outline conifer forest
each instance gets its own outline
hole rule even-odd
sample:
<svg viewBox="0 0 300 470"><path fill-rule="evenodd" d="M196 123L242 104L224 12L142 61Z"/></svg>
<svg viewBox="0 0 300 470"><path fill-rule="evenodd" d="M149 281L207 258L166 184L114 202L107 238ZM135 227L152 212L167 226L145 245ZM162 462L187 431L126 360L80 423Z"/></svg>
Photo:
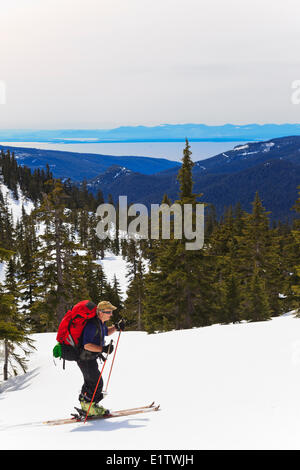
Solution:
<svg viewBox="0 0 300 470"><path fill-rule="evenodd" d="M23 209L21 218L14 224L5 196L0 191L0 262L5 262L6 276L0 287L0 338L4 343L6 361L4 373L7 377L7 368L15 363L26 369L26 356L34 346L30 337L31 333L54 332L67 310L80 300L89 299L96 303L104 299L119 307L113 321L123 316L127 321L127 328L151 333L219 324L265 321L300 306L300 193L292 208L296 215L292 222L283 220L270 221L270 213L257 192L253 198L252 211L248 213L238 204L234 207L226 207L221 217L217 218L213 205L201 194L193 193L191 150L187 140L178 174L179 193L177 201L171 201L166 193L162 202L170 205L174 203L195 205L198 201L205 205L205 226L204 247L199 250L185 250L185 239L176 239L171 227L171 239L131 239L119 236L114 239L101 240L96 233L98 219L96 208L104 202L114 203L118 212L117 201L105 201L100 190L96 196L90 193L86 185L77 186L69 180L54 179L49 167L33 171L18 164L13 153L2 151L0 158L1 182L9 188L17 201L21 193L35 205L29 214ZM109 282L99 262L107 250L123 257L127 266L128 289L125 297L121 295L118 273L115 274L113 282ZM19 354L17 346L26 354Z"/></svg>

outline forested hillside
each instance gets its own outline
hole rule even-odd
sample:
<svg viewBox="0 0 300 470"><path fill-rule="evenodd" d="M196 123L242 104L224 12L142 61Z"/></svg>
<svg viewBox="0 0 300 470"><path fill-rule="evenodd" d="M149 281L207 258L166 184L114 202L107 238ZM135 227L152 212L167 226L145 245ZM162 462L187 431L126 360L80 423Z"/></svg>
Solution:
<svg viewBox="0 0 300 470"><path fill-rule="evenodd" d="M0 287L0 339L4 340L6 356L26 364L14 353L16 345L30 344L29 333L56 331L59 322L67 309L85 297L97 302L104 298L118 306L117 316L125 316L128 329L143 330L149 333L222 323L267 320L299 306L299 258L300 252L299 219L295 218L292 223L280 222L270 224L268 209L264 207L257 193L252 203L252 211L244 212L239 204L227 208L221 218L217 219L214 208L209 201L194 193L189 143L186 142L181 168L178 173L179 195L177 202L181 205L202 202L206 205L204 248L191 252L185 249L185 239L176 239L171 225L171 240L132 240L120 236L113 240L100 240L96 234L97 217L94 211L104 199L100 190L96 197L83 188L79 189L70 182L54 179L49 169L31 172L27 167L19 167L12 153L1 153L1 183L9 188L15 198L25 195L35 204L30 214L23 210L20 219L14 222L4 195L0 193L0 256L5 265L5 276ZM117 271L112 283L108 281L99 262L107 250L123 257L128 269L128 289L125 296L121 294ZM294 203L294 209L300 214L300 196ZM166 193L162 202L171 203Z"/></svg>

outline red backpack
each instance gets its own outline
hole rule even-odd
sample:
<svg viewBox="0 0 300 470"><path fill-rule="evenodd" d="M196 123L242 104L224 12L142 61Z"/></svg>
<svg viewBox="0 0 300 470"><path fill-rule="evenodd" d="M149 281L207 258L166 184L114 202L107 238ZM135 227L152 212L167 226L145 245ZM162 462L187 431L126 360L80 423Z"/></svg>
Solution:
<svg viewBox="0 0 300 470"><path fill-rule="evenodd" d="M97 305L87 299L78 303L70 310L64 316L59 326L56 339L60 346L59 348L55 347L60 350L55 357L60 357L66 360L74 361L78 360L81 335L86 324L90 319L96 316Z"/></svg>

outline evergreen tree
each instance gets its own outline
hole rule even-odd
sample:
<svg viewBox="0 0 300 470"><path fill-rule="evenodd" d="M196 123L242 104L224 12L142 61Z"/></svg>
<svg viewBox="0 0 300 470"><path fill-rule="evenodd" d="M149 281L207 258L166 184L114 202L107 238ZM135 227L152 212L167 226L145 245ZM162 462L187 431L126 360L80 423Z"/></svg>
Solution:
<svg viewBox="0 0 300 470"><path fill-rule="evenodd" d="M205 222L205 238L209 237L212 233L215 227L218 223L216 214L216 210L214 206L215 205L209 204L206 209Z"/></svg>
<svg viewBox="0 0 300 470"><path fill-rule="evenodd" d="M241 236L237 236L238 244L239 268L239 274L243 281L244 298L247 299L251 294L251 287L254 281L259 282L259 286L264 286L269 306L269 313L273 315L277 315L281 313L278 303L279 295L282 279L280 271L277 270L279 261L279 246L278 242L272 234L269 224L268 214L265 210L257 192L256 192L252 213L245 215L244 224ZM252 310L246 311L250 302L244 301L244 318L250 319ZM257 319L257 314L254 318Z"/></svg>
<svg viewBox="0 0 300 470"><path fill-rule="evenodd" d="M72 253L83 247L73 240L73 236L71 228L71 218L70 211L66 209L66 201L69 197L63 192L63 187L60 181L50 181L51 190L48 194L44 194L42 204L35 212L36 218L45 223L45 229L44 234L40 236L43 245L36 257L39 263L39 280L38 287L35 288L35 294L38 298L32 307L31 314L36 318L43 319L44 328L56 328L57 322L60 322L67 310L72 306L74 297L74 291L72 287L72 277L77 276L76 269L76 263L78 263L78 258Z"/></svg>
<svg viewBox="0 0 300 470"><path fill-rule="evenodd" d="M31 325L32 329L35 331L35 325L30 315L30 310L34 302L34 290L38 283L37 274L39 267L36 259L40 249L40 243L36 231L37 227L36 222L32 214L28 215L23 211L22 219L19 222L16 228L16 238L18 257L19 260L17 270L17 274L20 282L19 297L21 304L20 310L26 319Z"/></svg>
<svg viewBox="0 0 300 470"><path fill-rule="evenodd" d="M78 212L79 216L79 224L78 228L79 234L79 239L82 246L86 246L88 241L89 233L89 216L87 210L83 209Z"/></svg>
<svg viewBox="0 0 300 470"><path fill-rule="evenodd" d="M128 323L128 327L139 331L143 330L143 304L145 297L145 288L144 284L145 274L145 267L142 258L140 257L137 262L136 268L134 272L129 266L128 274L127 274L130 280L129 285L127 291L127 297L125 301L124 308L124 314Z"/></svg>
<svg viewBox="0 0 300 470"><path fill-rule="evenodd" d="M0 198L0 261L8 261L14 253L14 249L15 245L13 237L14 235L11 217L8 207L7 202L7 198L4 198L0 190L1 197Z"/></svg>
<svg viewBox="0 0 300 470"><path fill-rule="evenodd" d="M292 233L295 242L294 249L294 255L293 278L293 283L292 287L295 304L298 310L298 316L300 311L300 261L299 263L300 255L300 219L296 219L294 225L294 229ZM298 187L299 193L298 191L299 196L293 208L297 214L300 214L300 186Z"/></svg>
<svg viewBox="0 0 300 470"><path fill-rule="evenodd" d="M8 262L4 287L0 287L0 339L4 340L4 356L3 377L6 381L10 374L18 375L19 369L26 373L27 365L27 357L34 348L33 341L29 336L30 330L25 318L20 313L18 306L19 288L17 280L15 261L12 256Z"/></svg>
<svg viewBox="0 0 300 470"><path fill-rule="evenodd" d="M100 217L93 213L89 215L89 230L86 245L87 249L94 259L97 259L99 256L102 260L104 258L105 250L109 248L110 244L110 240L107 238L102 240L98 236L96 231L97 227Z"/></svg>
<svg viewBox="0 0 300 470"><path fill-rule="evenodd" d="M115 306L117 307L117 310L113 311L112 322L115 323L122 315L122 311L124 307L123 301L122 298L123 297L121 288L119 280L118 281L117 277L115 273L114 275L109 296L108 297L109 301Z"/></svg>
<svg viewBox="0 0 300 470"><path fill-rule="evenodd" d="M221 301L219 305L221 311L220 318L221 323L236 323L241 321L241 294L240 283L235 273L232 273L226 276L222 285L222 296Z"/></svg>
<svg viewBox="0 0 300 470"><path fill-rule="evenodd" d="M260 277L259 271L257 267L255 267L249 284L247 293L244 298L243 303L244 303L245 319L251 321L258 321L269 320L271 317L271 310L269 304L268 298L265 287L265 281Z"/></svg>
<svg viewBox="0 0 300 470"><path fill-rule="evenodd" d="M186 244L187 240L182 229L182 239L176 239L174 229L175 221L174 217L171 221L171 235L170 240L159 239L153 246L154 256L148 273L145 278L144 323L147 331L151 332L162 329L181 328L189 328L195 325L199 326L209 324L211 313L207 307L208 305L204 298L209 299L213 291L207 281L210 275L202 278L202 274L206 260L202 250L186 250ZM182 212L185 204L191 205L192 209L193 224L195 220L195 208L198 195L193 193L192 169L193 165L189 143L186 139L186 144L183 154L182 165L178 173L178 179L180 184L179 199L177 203L181 206ZM181 224L184 228L184 215Z"/></svg>
<svg viewBox="0 0 300 470"><path fill-rule="evenodd" d="M193 190L192 171L194 164L191 158L191 154L192 154L188 140L186 138L186 145L183 152L182 164L178 172L177 178L180 184L180 190L179 197L180 201L191 202L196 202L196 198L192 190Z"/></svg>

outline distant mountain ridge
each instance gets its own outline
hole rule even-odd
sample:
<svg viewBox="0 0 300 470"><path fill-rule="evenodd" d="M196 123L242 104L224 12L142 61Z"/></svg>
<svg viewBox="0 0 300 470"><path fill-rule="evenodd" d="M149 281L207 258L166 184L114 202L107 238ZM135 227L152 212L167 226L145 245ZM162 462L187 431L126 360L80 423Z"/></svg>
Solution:
<svg viewBox="0 0 300 470"><path fill-rule="evenodd" d="M214 126L203 124L187 123L185 124L163 124L155 126L122 126L111 129L69 129L47 130L16 130L10 129L4 130L0 130L0 141L49 142L54 142L58 143L67 142L127 142L150 141L184 141L186 137L191 141L255 141L300 134L300 124L296 123L272 124L274 123L262 124L255 123L243 125L227 124Z"/></svg>
<svg viewBox="0 0 300 470"><path fill-rule="evenodd" d="M224 208L239 202L244 210L251 211L251 204L257 190L267 210L271 212L271 218L285 220L293 215L291 209L297 198L297 187L300 183L300 136L287 136L264 141L246 143L212 157L196 162L193 169L194 191L203 194L202 201L213 204L219 216L223 213ZM11 147L10 150L15 152L18 163L28 166L32 169L43 167L48 163L55 177L68 178L79 184L86 179L88 189L95 194L101 189L107 201L109 193L116 202L120 195L127 195L129 203L138 202L149 206L153 203L160 203L165 192L173 202L178 198L179 188L177 176L181 163L164 159L145 157L120 157L69 152Z"/></svg>
<svg viewBox="0 0 300 470"><path fill-rule="evenodd" d="M288 220L292 215L291 209L297 198L297 187L300 183L300 136L290 136L282 138L236 146L231 150L195 163L193 170L194 192L203 194L202 201L215 205L218 215L223 214L224 208L239 202L244 210L251 211L251 204L254 199L255 192L258 191L267 210L271 211L271 219ZM129 203L136 202L143 203L149 207L152 203L160 203L165 192L174 201L178 198L179 186L177 179L178 168L170 168L164 171L150 175L142 175L136 172L123 170L119 167L114 167L109 169L103 174L87 182L89 190L96 193L100 188L106 198L110 193L116 202L119 195L127 195Z"/></svg>
<svg viewBox="0 0 300 470"><path fill-rule="evenodd" d="M284 159L298 165L300 164L300 136L288 136L288 137L272 139L267 141L251 142L241 145L237 145L231 150L223 152L207 159L195 162L194 173L220 173L224 174L237 172L237 171L252 167L257 163L262 163L270 159ZM176 172L176 168L172 168L165 171L172 172Z"/></svg>
<svg viewBox="0 0 300 470"><path fill-rule="evenodd" d="M13 147L0 145L0 149L7 150L14 152L19 165L25 165L32 169L45 168L48 163L53 174L57 178L70 178L75 181L80 181L92 178L104 172L112 165L117 165L142 174L151 174L159 172L172 167L180 167L180 162L176 162L168 159L160 158L137 156L118 156L88 153L82 153L31 148Z"/></svg>

